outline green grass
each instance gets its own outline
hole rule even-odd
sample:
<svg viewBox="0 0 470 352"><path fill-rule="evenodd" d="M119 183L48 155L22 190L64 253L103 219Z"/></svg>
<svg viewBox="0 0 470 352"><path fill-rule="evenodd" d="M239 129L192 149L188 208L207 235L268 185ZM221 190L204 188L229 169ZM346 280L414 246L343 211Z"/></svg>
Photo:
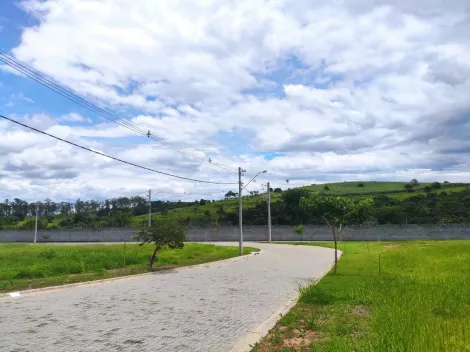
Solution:
<svg viewBox="0 0 470 352"><path fill-rule="evenodd" d="M140 246L136 244L126 244L124 254L124 244L112 245L52 245L6 244L0 246L0 292L4 292L100 279L139 273L148 271L147 266L153 248L151 244ZM186 243L183 249L165 249L160 252L154 265L157 270L199 264L238 256L238 247L229 247L206 244ZM258 250L254 248L245 247L245 254Z"/></svg>
<svg viewBox="0 0 470 352"><path fill-rule="evenodd" d="M253 351L439 351L470 351L470 241L414 241L410 242L374 243L354 242L341 243L340 247L344 252L339 262L337 277L333 276L331 272L317 284L302 289L298 304L287 314L283 316L277 325L263 341L255 347ZM332 247L334 243L312 243L312 245ZM378 261L379 253L381 258L381 270L379 275Z"/></svg>

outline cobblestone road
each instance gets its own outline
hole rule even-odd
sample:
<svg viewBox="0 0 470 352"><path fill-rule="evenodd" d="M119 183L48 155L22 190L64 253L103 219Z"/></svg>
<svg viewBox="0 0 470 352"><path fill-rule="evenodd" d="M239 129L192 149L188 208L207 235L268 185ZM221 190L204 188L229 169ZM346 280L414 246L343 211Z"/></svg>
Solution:
<svg viewBox="0 0 470 352"><path fill-rule="evenodd" d="M97 283L17 297L0 297L0 351L162 351L221 352L228 351L235 342L249 331L257 327L287 301L297 295L299 285L319 278L332 263L333 255L330 249L315 247L252 243L248 245L263 249L262 253L222 262L101 283Z"/></svg>

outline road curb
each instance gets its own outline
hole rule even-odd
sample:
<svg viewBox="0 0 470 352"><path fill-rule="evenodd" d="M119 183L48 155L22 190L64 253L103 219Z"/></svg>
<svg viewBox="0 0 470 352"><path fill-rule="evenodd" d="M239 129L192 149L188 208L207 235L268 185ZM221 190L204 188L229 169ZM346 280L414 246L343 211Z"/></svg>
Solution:
<svg viewBox="0 0 470 352"><path fill-rule="evenodd" d="M137 278L144 276L164 274L170 271L177 271L188 270L203 266L208 267L232 262L245 259L251 256L264 253L262 249L256 248L260 251L241 256L209 262L187 266L179 267L172 269L168 269L152 272L121 276L105 279L87 281L62 285L50 286L40 288L4 293L0 293L0 299L9 298L13 298L25 296L31 296L37 294L68 289L71 288L81 286L97 285L115 281Z"/></svg>
<svg viewBox="0 0 470 352"><path fill-rule="evenodd" d="M249 331L243 336L236 341L228 352L250 352L256 343L258 343L262 338L268 334L271 329L275 326L282 316L290 311L297 302L299 297L298 293L296 297L288 300L276 311L269 316L266 320L253 330ZM319 277L318 279L312 281L309 285L316 285L334 266L333 262ZM338 260L341 256L343 251L338 250ZM295 245L302 247L311 247L313 246Z"/></svg>

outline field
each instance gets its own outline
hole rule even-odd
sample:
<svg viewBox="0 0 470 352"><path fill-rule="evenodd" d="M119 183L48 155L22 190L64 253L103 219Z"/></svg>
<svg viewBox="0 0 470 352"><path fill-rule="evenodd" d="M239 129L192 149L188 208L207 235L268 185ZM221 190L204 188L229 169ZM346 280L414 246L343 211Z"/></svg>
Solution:
<svg viewBox="0 0 470 352"><path fill-rule="evenodd" d="M302 288L299 302L290 312L283 316L277 325L262 342L253 348L252 352L273 351L293 352L300 351L470 351L470 241L436 241L435 242L373 243L343 243L339 246L344 251L338 265L338 273L335 278L331 272L316 285ZM314 243L318 245L331 247L332 243Z"/></svg>
<svg viewBox="0 0 470 352"><path fill-rule="evenodd" d="M150 244L140 246L136 244L98 245L49 245L5 244L0 246L0 292L4 292L101 279L140 273L148 271L147 265L153 248ZM183 249L172 250L168 249L161 251L154 264L156 270L167 269L209 262L238 256L238 247L227 247L204 244L186 243ZM258 250L254 248L245 247L245 254Z"/></svg>

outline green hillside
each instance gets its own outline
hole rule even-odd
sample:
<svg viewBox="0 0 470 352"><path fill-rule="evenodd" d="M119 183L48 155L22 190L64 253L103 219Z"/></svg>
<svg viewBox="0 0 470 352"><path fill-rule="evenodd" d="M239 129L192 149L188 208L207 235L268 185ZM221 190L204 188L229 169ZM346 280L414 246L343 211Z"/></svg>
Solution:
<svg viewBox="0 0 470 352"><path fill-rule="evenodd" d="M317 223L299 207L299 199L319 192L327 195L340 196L356 199L371 198L374 202L375 218L378 224L389 223L426 223L439 221L450 222L470 222L470 184L453 183L383 182L364 182L357 181L312 185L284 190L277 188L271 193L271 202L272 224L287 225ZM148 207L145 198L137 196L128 198L124 197L105 200L93 200L83 201L79 199L73 203L55 203L48 199L42 202L38 224L40 229L82 228L123 227L144 227L148 221ZM238 197L216 201L200 199L192 202L152 200L153 221L168 219L178 219L192 225L209 226L238 224ZM0 203L0 229L34 229L34 203L28 203L17 198ZM267 193L243 196L243 213L244 225L265 225L267 221Z"/></svg>
<svg viewBox="0 0 470 352"><path fill-rule="evenodd" d="M412 188L412 192L405 188L406 182L381 182L371 181L367 182L356 181L348 182L332 183L313 185L295 188L295 189L310 193L315 193L322 192L329 195L340 196L356 199L371 198L382 196L386 196L401 202L409 197L425 196L431 192L434 194L459 192L470 188L470 184L454 183L444 183L440 184L440 188L433 188L432 183L420 183ZM228 218L233 219L232 223L237 220L235 216L238 212L238 198L217 201L203 205L198 205L172 210L166 216L159 213L153 214L152 219L157 220L169 218L190 219L191 223L196 224L201 224L206 226L215 225L220 222L222 217L220 209L222 208L225 214L234 214ZM265 202L267 198L266 194L248 195L243 197L243 208L246 210L253 208ZM131 226L140 226L148 219L147 215L133 217ZM281 198L285 191L277 193L271 192L271 197L272 203L278 202ZM364 187L358 187L360 183ZM329 190L324 190L326 186Z"/></svg>

